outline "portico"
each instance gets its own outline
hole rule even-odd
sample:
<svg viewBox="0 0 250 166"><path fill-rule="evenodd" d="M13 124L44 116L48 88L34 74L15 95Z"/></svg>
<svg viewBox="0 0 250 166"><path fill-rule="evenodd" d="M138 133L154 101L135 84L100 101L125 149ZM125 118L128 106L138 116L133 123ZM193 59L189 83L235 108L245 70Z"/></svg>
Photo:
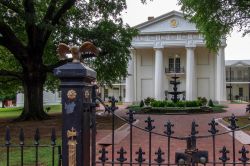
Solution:
<svg viewBox="0 0 250 166"><path fill-rule="evenodd" d="M178 88L186 94L182 97L188 100L194 100L198 97L204 97L216 101L221 102L226 100L225 79L225 70L224 53L225 41L222 42L222 48L221 46L217 54L212 54L205 46L204 39L198 32L194 24L190 23L184 19L183 14L172 10L171 12L135 26L139 30L140 34L133 39L131 51L131 59L128 66L128 76L126 80L126 96L125 101L129 102L138 101L147 97L152 97L158 100L163 100L171 97L166 94L172 88L169 83L171 75L179 75L181 83Z"/></svg>

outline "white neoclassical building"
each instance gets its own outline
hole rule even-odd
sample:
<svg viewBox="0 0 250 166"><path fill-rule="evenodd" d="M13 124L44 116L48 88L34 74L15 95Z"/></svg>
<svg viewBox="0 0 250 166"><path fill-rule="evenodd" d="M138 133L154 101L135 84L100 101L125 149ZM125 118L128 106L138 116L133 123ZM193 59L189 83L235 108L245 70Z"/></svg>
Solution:
<svg viewBox="0 0 250 166"><path fill-rule="evenodd" d="M250 96L250 60L226 60L226 75L227 99L230 100L243 100L249 102Z"/></svg>
<svg viewBox="0 0 250 166"><path fill-rule="evenodd" d="M226 41L223 39L217 54L211 53L205 46L205 42L203 36L199 33L194 24L185 19L182 13L175 11L170 12L155 18L151 17L145 22L135 26L139 31L139 35L133 38L131 52L131 59L128 65L128 76L126 79L126 94L125 101L128 102L139 101L148 97L153 97L158 100L163 100L172 96L167 93L172 91L173 87L170 83L172 79L171 77L176 74L179 78L180 83L178 86L178 90L183 91L185 96L182 96L187 100L194 100L198 97L205 97L221 103L222 102L226 101L225 55L224 50L226 46Z"/></svg>

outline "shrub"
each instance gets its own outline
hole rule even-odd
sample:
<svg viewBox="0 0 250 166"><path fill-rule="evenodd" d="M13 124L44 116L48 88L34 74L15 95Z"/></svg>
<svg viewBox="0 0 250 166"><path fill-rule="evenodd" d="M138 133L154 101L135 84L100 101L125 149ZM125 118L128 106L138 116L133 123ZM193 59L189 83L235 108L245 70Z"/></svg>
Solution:
<svg viewBox="0 0 250 166"><path fill-rule="evenodd" d="M158 101L154 101L149 104L153 107L158 107Z"/></svg>
<svg viewBox="0 0 250 166"><path fill-rule="evenodd" d="M145 106L146 104L147 106L150 105L151 102L155 101L155 99L151 97L146 97L148 98L144 99Z"/></svg>
<svg viewBox="0 0 250 166"><path fill-rule="evenodd" d="M213 101L210 99L208 103L208 106L213 107L214 107Z"/></svg>
<svg viewBox="0 0 250 166"><path fill-rule="evenodd" d="M165 101L160 101L158 107L165 107Z"/></svg>
<svg viewBox="0 0 250 166"><path fill-rule="evenodd" d="M145 101L141 100L140 105L140 107L144 107L144 102Z"/></svg>
<svg viewBox="0 0 250 166"><path fill-rule="evenodd" d="M165 107L175 107L175 103L174 102L166 101L165 103Z"/></svg>
<svg viewBox="0 0 250 166"><path fill-rule="evenodd" d="M183 101L179 101L175 104L176 106L177 107L185 107L185 102Z"/></svg>
<svg viewBox="0 0 250 166"><path fill-rule="evenodd" d="M149 104L153 107L164 107L164 105L163 101L153 101Z"/></svg>
<svg viewBox="0 0 250 166"><path fill-rule="evenodd" d="M207 104L207 100L206 97L198 97L197 99L201 104L202 105L206 105Z"/></svg>
<svg viewBox="0 0 250 166"><path fill-rule="evenodd" d="M196 101L186 101L186 107L197 107L201 105L201 103L197 100L198 101L194 100Z"/></svg>

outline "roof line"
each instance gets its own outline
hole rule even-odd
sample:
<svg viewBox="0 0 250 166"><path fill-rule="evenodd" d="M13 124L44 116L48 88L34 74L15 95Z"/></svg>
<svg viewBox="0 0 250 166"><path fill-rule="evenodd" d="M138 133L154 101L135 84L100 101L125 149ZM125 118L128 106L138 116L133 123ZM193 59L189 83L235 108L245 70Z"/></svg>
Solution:
<svg viewBox="0 0 250 166"><path fill-rule="evenodd" d="M162 20L162 19L172 15L175 14L179 16L184 18L183 12L182 14L181 12L174 10L173 10L169 12L164 14L152 19L139 24L134 26L134 28L140 28L146 26L147 26L154 23L159 21Z"/></svg>

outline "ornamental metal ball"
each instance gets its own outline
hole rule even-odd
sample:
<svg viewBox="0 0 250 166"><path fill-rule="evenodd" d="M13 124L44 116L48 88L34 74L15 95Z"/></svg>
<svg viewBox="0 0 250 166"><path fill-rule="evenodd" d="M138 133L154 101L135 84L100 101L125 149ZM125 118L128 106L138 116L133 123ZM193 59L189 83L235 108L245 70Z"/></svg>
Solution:
<svg viewBox="0 0 250 166"><path fill-rule="evenodd" d="M178 161L178 164L181 165L185 165L185 160L182 158L181 157Z"/></svg>
<svg viewBox="0 0 250 166"><path fill-rule="evenodd" d="M206 157L202 157L204 156L200 157L199 161L200 159L200 163L205 164L207 161Z"/></svg>

